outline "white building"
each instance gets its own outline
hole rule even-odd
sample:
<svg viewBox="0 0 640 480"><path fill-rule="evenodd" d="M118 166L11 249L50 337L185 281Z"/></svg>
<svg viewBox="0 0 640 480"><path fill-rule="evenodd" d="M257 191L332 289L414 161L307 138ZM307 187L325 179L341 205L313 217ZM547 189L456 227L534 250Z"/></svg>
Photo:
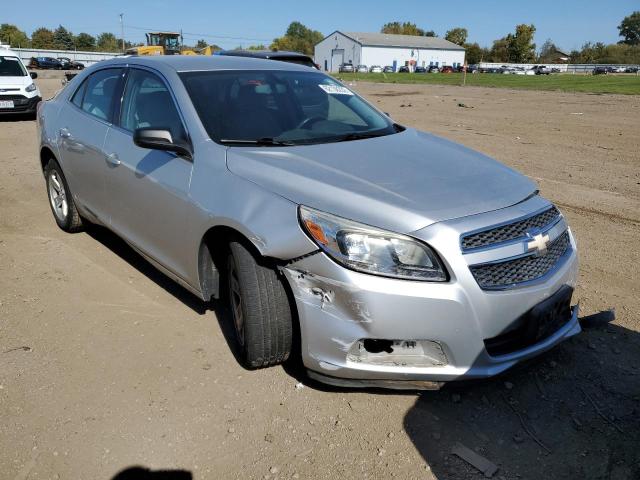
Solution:
<svg viewBox="0 0 640 480"><path fill-rule="evenodd" d="M317 44L314 53L315 61L323 71L336 72L342 63L350 63L354 65L379 66L392 66L397 70L400 66L407 65L413 70L417 65L426 67L433 65L441 67L446 65L455 67L464 64L465 52L464 48L441 38L405 35L397 35L377 33L359 33L335 31Z"/></svg>

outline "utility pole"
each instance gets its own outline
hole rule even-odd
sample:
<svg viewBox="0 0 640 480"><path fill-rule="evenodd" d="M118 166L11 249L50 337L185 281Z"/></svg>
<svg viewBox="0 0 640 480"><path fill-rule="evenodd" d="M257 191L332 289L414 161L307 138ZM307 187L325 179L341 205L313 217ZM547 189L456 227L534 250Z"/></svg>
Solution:
<svg viewBox="0 0 640 480"><path fill-rule="evenodd" d="M119 16L121 27L121 36L122 48L123 54L125 51L125 45L124 34L123 15L125 14L121 13L120 12Z"/></svg>

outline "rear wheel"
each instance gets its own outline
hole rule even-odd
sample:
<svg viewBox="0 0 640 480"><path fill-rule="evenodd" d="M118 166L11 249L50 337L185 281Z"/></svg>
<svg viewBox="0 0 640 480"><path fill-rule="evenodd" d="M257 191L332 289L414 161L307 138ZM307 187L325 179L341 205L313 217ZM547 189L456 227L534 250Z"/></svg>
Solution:
<svg viewBox="0 0 640 480"><path fill-rule="evenodd" d="M240 359L247 368L262 368L284 362L290 356L292 341L292 314L283 279L276 270L264 265L240 242L230 242L227 264L227 293Z"/></svg>
<svg viewBox="0 0 640 480"><path fill-rule="evenodd" d="M58 163L54 160L50 159L45 167L44 172L47 186L47 190L50 206L56 222L61 229L67 232L77 232L83 230L83 223L74 202L64 175Z"/></svg>

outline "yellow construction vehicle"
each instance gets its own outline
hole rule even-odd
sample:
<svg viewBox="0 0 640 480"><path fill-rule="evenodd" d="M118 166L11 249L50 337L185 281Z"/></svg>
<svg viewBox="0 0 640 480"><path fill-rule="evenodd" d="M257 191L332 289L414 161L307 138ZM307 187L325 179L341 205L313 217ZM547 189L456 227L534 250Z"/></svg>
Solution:
<svg viewBox="0 0 640 480"><path fill-rule="evenodd" d="M180 45L180 33L174 32L150 32L146 34L147 46L138 46L127 49L125 54L142 56L151 55L168 55L181 54Z"/></svg>
<svg viewBox="0 0 640 480"><path fill-rule="evenodd" d="M129 55L147 56L148 55L212 55L214 51L214 47L210 46L197 50L181 48L180 43L181 33L173 32L150 32L145 34L147 41L147 46L138 46L127 49L125 53Z"/></svg>

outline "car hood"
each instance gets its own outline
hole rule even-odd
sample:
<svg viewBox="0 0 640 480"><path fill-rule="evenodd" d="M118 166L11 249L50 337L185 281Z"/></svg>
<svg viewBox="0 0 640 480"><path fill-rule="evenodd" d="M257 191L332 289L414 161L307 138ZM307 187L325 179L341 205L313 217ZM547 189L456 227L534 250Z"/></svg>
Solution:
<svg viewBox="0 0 640 480"><path fill-rule="evenodd" d="M445 139L411 129L403 132L383 137L328 144L286 147L230 147L227 152L227 164L230 171L294 202L367 224L403 233L409 233L439 221L501 209L520 202L536 191L536 185L526 177L482 154Z"/></svg>
<svg viewBox="0 0 640 480"><path fill-rule="evenodd" d="M0 90L10 88L22 88L31 84L33 81L30 76L0 76Z"/></svg>

